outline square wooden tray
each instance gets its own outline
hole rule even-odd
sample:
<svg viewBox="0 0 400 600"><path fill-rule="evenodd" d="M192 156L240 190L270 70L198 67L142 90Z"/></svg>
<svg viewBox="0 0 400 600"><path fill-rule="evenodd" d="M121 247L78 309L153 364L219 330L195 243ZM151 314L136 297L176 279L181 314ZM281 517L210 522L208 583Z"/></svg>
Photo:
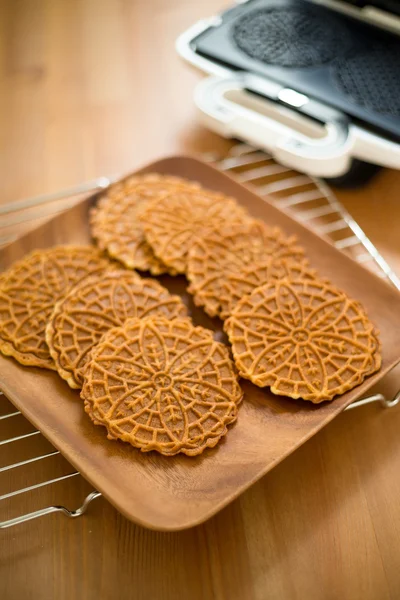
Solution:
<svg viewBox="0 0 400 600"><path fill-rule="evenodd" d="M237 422L217 447L193 458L183 456L163 457L155 453L144 454L124 443L107 441L104 428L95 427L84 412L78 392L74 391L53 372L20 366L15 360L0 356L0 388L15 405L83 475L98 490L126 517L144 526L159 530L180 530L203 522L235 498L313 435L362 394L400 361L400 294L385 282L343 254L326 241L226 175L196 159L185 157L172 157L152 163L138 172L157 172L195 179L205 186L236 197L253 215L296 235L305 248L315 268L355 298L361 301L381 333L383 361L381 370L369 378L361 385L330 403L315 406L310 403L273 396L268 390L260 389L242 380L245 396ZM88 209L96 200L95 195L0 251L1 270L33 249L64 243L89 243ZM195 308L186 291L186 280L182 277L160 277L161 282L175 293L180 293L189 306L195 322L215 330L218 338L222 339L221 321L206 316L201 309Z"/></svg>

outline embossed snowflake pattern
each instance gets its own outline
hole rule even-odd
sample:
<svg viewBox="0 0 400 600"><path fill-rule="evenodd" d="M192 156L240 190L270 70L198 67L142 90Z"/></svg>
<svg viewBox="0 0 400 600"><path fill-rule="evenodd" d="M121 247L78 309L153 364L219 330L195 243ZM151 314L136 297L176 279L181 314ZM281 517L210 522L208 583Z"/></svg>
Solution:
<svg viewBox="0 0 400 600"><path fill-rule="evenodd" d="M81 388L83 381L83 371L93 346L98 343L103 334L112 328L120 326L129 318L143 318L151 316L164 317L170 319L187 316L187 309L179 296L172 295L159 282L149 279L143 279L133 272L125 271L113 271L98 277L89 277L57 305L47 329L46 338L59 373L74 388Z"/></svg>
<svg viewBox="0 0 400 600"><path fill-rule="evenodd" d="M195 241L189 253L188 264L188 277L190 284L189 290L194 296L194 302L199 306L203 306L205 311L211 316L226 314L229 301L229 294L225 285L229 276L238 273L245 268L252 269L257 264L272 259L290 259L299 263L304 262L304 249L298 246L294 237L286 237L279 228L269 228L264 222L254 219L238 224L224 227L211 231L201 239Z"/></svg>
<svg viewBox="0 0 400 600"><path fill-rule="evenodd" d="M189 455L199 454L207 447L214 447L227 432L227 425L236 420L238 407L242 396L235 369L226 347L213 339L212 332L201 327L195 327L189 319L176 319L171 321L161 318L130 319L121 327L109 331L92 353L92 358L85 371L84 384L81 395L85 402L85 409L95 423L106 427L110 439L121 439L144 451L155 450L166 455L173 455L180 452Z"/></svg>
<svg viewBox="0 0 400 600"><path fill-rule="evenodd" d="M306 259L301 260L300 256L298 259L288 258L271 258L250 265L246 264L237 272L231 274L226 277L222 285L222 292L220 297L221 307L221 318L225 319L229 316L236 305L243 297L249 294L256 288L265 284L286 279L293 280L299 279L314 280L317 276L316 270L310 268Z"/></svg>
<svg viewBox="0 0 400 600"><path fill-rule="evenodd" d="M50 354L45 339L45 329L56 302L85 277L96 272L102 272L111 265L102 255L99 250L89 246L57 246L51 249L35 251L13 264L9 270L4 273L0 287L0 349L3 354L13 356L22 364L46 368L56 369Z"/></svg>
<svg viewBox="0 0 400 600"><path fill-rule="evenodd" d="M90 220L92 234L101 249L107 250L110 255L121 262L127 267L150 272L155 275L169 272L173 273L154 253L151 247L146 241L142 227L138 219L139 214L146 206L148 202L170 193L190 189L198 189L200 185L175 177L169 177L156 174L148 174L141 176L133 176L109 188L91 211Z"/></svg>
<svg viewBox="0 0 400 600"><path fill-rule="evenodd" d="M230 340L236 365L241 375L261 387L270 387L273 393L311 401L315 403L328 400L353 388L362 382L366 377L379 369L381 362L379 342L376 331L360 305L325 281L300 279L291 281L285 280L257 288L237 304L230 317L224 324Z"/></svg>
<svg viewBox="0 0 400 600"><path fill-rule="evenodd" d="M218 229L230 223L239 223L249 218L247 211L237 203L235 199L207 190L191 190L179 193L166 195L149 203L146 209L141 213L140 218L146 237L157 256L166 264L178 273L186 273L188 252L195 240L201 238L208 228Z"/></svg>

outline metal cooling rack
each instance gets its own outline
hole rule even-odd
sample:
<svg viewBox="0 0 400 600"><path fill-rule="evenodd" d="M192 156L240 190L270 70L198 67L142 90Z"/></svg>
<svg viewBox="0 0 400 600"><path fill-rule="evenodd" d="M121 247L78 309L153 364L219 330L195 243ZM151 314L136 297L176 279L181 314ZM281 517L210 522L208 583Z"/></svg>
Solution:
<svg viewBox="0 0 400 600"><path fill-rule="evenodd" d="M222 171L228 172L244 184L254 187L259 195L271 197L279 208L289 211L300 221L331 241L339 249L389 281L400 291L400 280L359 226L340 203L328 187L322 182L277 163L268 155L245 144L236 144L223 159L211 154L201 156L205 160L211 162ZM33 221L51 216L72 206L76 201L75 196L107 188L115 179L103 177L68 190L20 201L0 207L0 214L18 214L3 220L0 226L0 246L9 243L30 227ZM102 495L94 490L84 500L81 506L72 511L62 506L50 506L0 522L0 530L56 512L60 512L72 518L82 515L93 500ZM0 495L0 503L41 488L45 488L75 477L81 477L79 472L73 470L66 474ZM56 449L52 450L0 468L0 473L16 470L28 465L39 464L61 454ZM384 408L391 408L400 403L400 390L392 400L379 393L352 403L346 410L352 409L378 401ZM0 448L16 445L26 439L41 436L40 430L35 430L0 441ZM7 401L0 391L0 425L5 420L24 419L20 412L12 408L2 412L2 402L5 406Z"/></svg>

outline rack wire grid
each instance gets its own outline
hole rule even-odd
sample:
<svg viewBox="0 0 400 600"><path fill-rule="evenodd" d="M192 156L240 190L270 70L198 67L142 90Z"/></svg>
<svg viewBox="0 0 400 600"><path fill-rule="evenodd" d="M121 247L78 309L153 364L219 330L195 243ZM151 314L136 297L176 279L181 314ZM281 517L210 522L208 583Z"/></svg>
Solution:
<svg viewBox="0 0 400 600"><path fill-rule="evenodd" d="M234 176L242 183L253 187L261 197L266 196L274 201L277 207L291 212L294 217L334 243L336 247L389 281L400 291L400 280L359 226L340 203L325 183L275 162L271 156L246 144L237 144L222 158L210 154L202 155L202 159L212 163L218 168ZM105 189L116 179L103 177L66 190L17 202L0 207L0 214L14 214L3 221L0 227L0 246L9 243L38 221L65 210L77 202L76 196ZM46 451L35 452L27 458L0 467L0 474L40 464L46 465L53 457L61 456L59 451L51 447L38 430L33 430L0 440L0 458L19 456L13 449L27 440L42 438L47 444ZM60 512L69 517L74 518L84 514L91 502L102 495L98 491L91 491L77 509L70 510L61 505L53 505L9 519L0 522L0 530L52 513ZM7 492L0 495L0 505L19 496L82 476L66 462L67 473ZM10 425L20 419L32 430L31 425L0 391L0 436L2 426L10 432L15 428ZM375 394L354 402L346 411L374 402L379 402L385 408L395 407L400 401L400 390L393 399L387 399L381 394Z"/></svg>

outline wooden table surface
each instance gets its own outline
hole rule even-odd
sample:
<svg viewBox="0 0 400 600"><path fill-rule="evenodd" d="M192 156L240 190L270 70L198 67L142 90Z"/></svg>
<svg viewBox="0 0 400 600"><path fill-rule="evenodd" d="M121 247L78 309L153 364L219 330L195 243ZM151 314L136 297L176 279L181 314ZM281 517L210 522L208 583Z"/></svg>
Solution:
<svg viewBox="0 0 400 600"><path fill-rule="evenodd" d="M176 534L149 532L127 521L103 499L95 500L85 517L72 520L56 514L0 532L0 597L9 600L112 600L116 598L143 600L187 599L196 600L332 599L397 600L400 596L400 407L390 410L373 405L345 413L205 525ZM159 156L179 152L223 151L230 145L197 124L192 94L200 75L181 62L173 47L178 34L198 19L213 14L224 6L223 0L1 0L0 5L0 141L1 203L63 188L94 177L125 172ZM339 197L396 270L400 274L400 172L382 171L366 188L356 191L337 191ZM53 503L77 507L91 487L78 478L0 505L0 519ZM0 494L31 482L33 476L39 481L71 470L62 457L18 474L0 473ZM386 377L379 390L391 397L400 386L400 369ZM1 422L0 439L30 426L25 422L11 426L10 420ZM0 451L0 468L5 460Z"/></svg>

